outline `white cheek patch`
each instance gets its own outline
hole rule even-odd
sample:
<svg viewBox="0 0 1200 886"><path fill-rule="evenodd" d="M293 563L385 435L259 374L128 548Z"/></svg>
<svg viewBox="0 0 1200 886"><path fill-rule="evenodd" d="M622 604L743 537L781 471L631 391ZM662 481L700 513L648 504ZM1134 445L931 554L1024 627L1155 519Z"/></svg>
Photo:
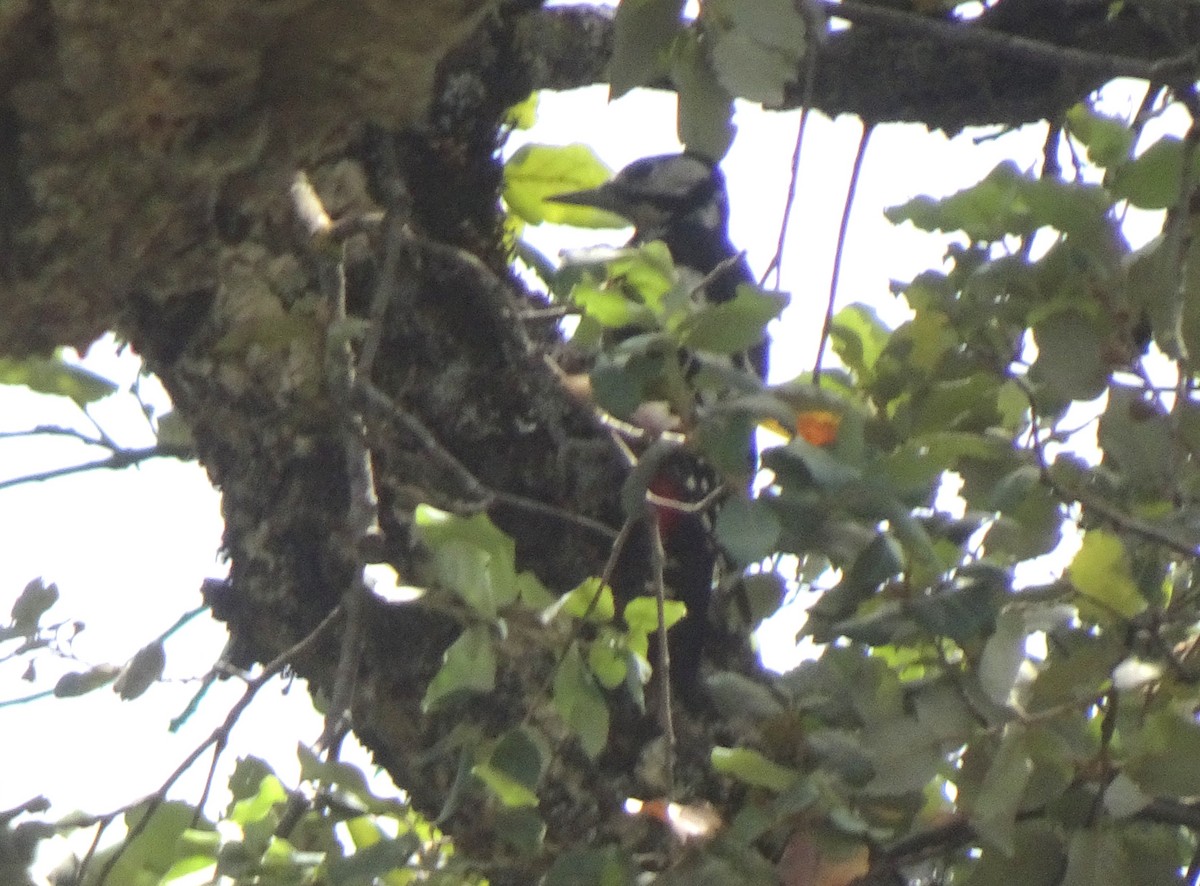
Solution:
<svg viewBox="0 0 1200 886"><path fill-rule="evenodd" d="M662 190L670 193L683 194L687 193L694 187L708 179L712 171L702 162L689 157L681 157L678 162L668 164L660 180L663 186Z"/></svg>
<svg viewBox="0 0 1200 886"><path fill-rule="evenodd" d="M715 230L723 227L724 223L721 212L720 206L715 202L710 201L703 206L694 216L703 228Z"/></svg>
<svg viewBox="0 0 1200 886"><path fill-rule="evenodd" d="M664 228L670 216L670 213L650 203L640 203L627 210L629 219L637 230L639 235L639 240L649 240L656 239Z"/></svg>

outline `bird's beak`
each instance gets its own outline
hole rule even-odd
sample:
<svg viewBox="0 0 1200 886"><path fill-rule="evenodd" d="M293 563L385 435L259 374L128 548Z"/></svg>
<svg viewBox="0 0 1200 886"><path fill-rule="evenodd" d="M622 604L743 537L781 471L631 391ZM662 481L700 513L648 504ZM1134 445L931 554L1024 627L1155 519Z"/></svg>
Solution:
<svg viewBox="0 0 1200 886"><path fill-rule="evenodd" d="M551 202L590 207L618 213L616 197L610 185L606 184L595 188L563 193L544 198Z"/></svg>
<svg viewBox="0 0 1200 886"><path fill-rule="evenodd" d="M633 223L623 211L625 202L609 182L595 188L563 193L544 198L547 202L581 207L585 209L575 211L563 209L564 216L555 220L587 227L622 228Z"/></svg>

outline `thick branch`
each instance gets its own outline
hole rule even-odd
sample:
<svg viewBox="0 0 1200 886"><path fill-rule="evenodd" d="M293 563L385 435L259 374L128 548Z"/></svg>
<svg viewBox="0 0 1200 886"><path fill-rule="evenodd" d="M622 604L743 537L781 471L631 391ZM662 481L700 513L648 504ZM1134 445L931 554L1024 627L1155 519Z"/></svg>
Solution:
<svg viewBox="0 0 1200 886"><path fill-rule="evenodd" d="M1002 0L977 21L963 22L898 11L852 1L843 3L821 2L824 11L851 26L829 34L821 49L812 105L832 117L850 112L870 122L919 122L951 133L976 124L1013 126L1054 118L1089 92L1115 77L1135 77L1173 82L1193 78L1198 64L1194 47L1199 21L1182 16L1173 28L1147 21L1132 12L1109 18L1109 3ZM566 89L604 81L612 42L612 20L606 11L585 7L545 9L529 24L538 55L533 75L539 88ZM802 73L799 69L783 107L796 107L801 103Z"/></svg>

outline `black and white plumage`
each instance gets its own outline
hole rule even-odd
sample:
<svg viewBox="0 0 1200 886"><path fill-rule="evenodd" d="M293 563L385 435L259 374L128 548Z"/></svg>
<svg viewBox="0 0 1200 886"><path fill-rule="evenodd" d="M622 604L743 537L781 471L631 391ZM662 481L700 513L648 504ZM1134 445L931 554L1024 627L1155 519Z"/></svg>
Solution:
<svg viewBox="0 0 1200 886"><path fill-rule="evenodd" d="M612 180L595 188L556 196L554 201L598 208L620 215L636 228L630 246L660 240L666 244L676 265L687 268L707 279L703 297L717 304L734 298L738 284L755 282L747 263L728 237L729 204L724 177L719 167L703 158L685 153L642 158L621 170ZM688 701L700 698L699 676L701 655L709 638L708 610L719 559L708 514L661 513L659 526L667 559L666 583L688 607L688 617L670 631L672 681ZM656 493L679 500L698 501L713 485L716 475L699 457L682 451L663 466L649 487ZM767 365L767 343L764 339L737 362L765 380ZM752 463L755 456L752 447L747 460Z"/></svg>
<svg viewBox="0 0 1200 886"><path fill-rule="evenodd" d="M729 204L724 176L718 166L697 155L682 153L643 158L626 166L610 181L595 188L558 195L553 201L600 208L628 219L635 229L630 246L660 240L666 244L676 264L706 277L725 262L729 265L705 287L705 297L719 304L734 298L738 283L753 283L754 279L746 260L733 245L728 236ZM765 341L747 354L749 366L764 380L767 369L767 350Z"/></svg>

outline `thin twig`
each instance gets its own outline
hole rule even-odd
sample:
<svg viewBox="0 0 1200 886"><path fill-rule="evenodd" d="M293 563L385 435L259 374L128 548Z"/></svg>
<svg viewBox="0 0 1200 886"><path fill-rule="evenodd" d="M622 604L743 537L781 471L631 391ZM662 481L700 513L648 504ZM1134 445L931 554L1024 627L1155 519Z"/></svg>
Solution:
<svg viewBox="0 0 1200 886"><path fill-rule="evenodd" d="M524 309L518 312L518 317L525 322L538 322L558 320L570 316L578 316L584 314L583 310L577 307L564 305L541 308L534 308Z"/></svg>
<svg viewBox="0 0 1200 886"><path fill-rule="evenodd" d="M803 140L812 103L816 73L819 39L808 40L802 99L802 106L790 164L790 172L784 207L779 229L776 251L760 279L760 285L765 285L769 276L775 272L776 289L781 285L783 253L785 249L790 218L796 195Z"/></svg>
<svg viewBox="0 0 1200 886"><path fill-rule="evenodd" d="M727 492L725 485L721 484L696 501L691 502L665 497L647 490L645 496L648 503L656 507L690 515L704 512L714 506Z"/></svg>
<svg viewBox="0 0 1200 886"><path fill-rule="evenodd" d="M532 694L532 698L539 699L549 695L556 673L562 665L575 642L580 638L583 628L597 605L605 589L611 587L611 579L630 535L641 521L641 516L631 516L626 519L614 540L607 560L595 591L581 616L573 622L569 634L553 666L548 673L540 691ZM533 714L532 705L526 717Z"/></svg>
<svg viewBox="0 0 1200 886"><path fill-rule="evenodd" d="M365 415L378 414L404 434L414 439L425 453L430 456L437 466L447 471L456 478L469 499L467 506L472 511L485 511L493 499L490 492L474 475L470 470L441 444L437 437L420 419L403 409L371 382L360 378L355 385L352 395L355 405L360 407Z"/></svg>
<svg viewBox="0 0 1200 886"><path fill-rule="evenodd" d="M109 875L128 847L146 828L154 814L166 799L169 790L209 747L224 748L233 729L242 714L260 690L286 666L307 652L343 614L343 607L339 604L307 635L264 666L263 671L248 683L241 697L233 706L223 722L183 760L155 792L105 816L97 816L94 820L112 819L124 812L129 812L143 803L148 803L144 815L131 827L122 844L107 861L97 880L98 886L104 886Z"/></svg>
<svg viewBox="0 0 1200 886"><path fill-rule="evenodd" d="M401 258L407 254L411 264L416 264L416 255L407 225L397 217L388 221L386 247L377 285L372 300L367 330L360 349L359 368L361 377L369 379L381 344L388 308L394 304L402 305L410 300L413 291L417 284L416 275L401 273Z"/></svg>
<svg viewBox="0 0 1200 886"><path fill-rule="evenodd" d="M0 440L7 439L15 439L41 435L56 436L62 436L77 440L88 445L105 447L105 442L101 439L89 436L76 429L59 426L47 425L40 425L31 429L16 431L0 431Z"/></svg>
<svg viewBox="0 0 1200 886"><path fill-rule="evenodd" d="M1023 391L1030 406L1030 446L1037 462L1041 479L1064 502L1073 501L1096 513L1116 526L1141 536L1189 558L1200 556L1200 546L1186 542L1176 537L1167 530L1126 513L1100 496L1078 488L1068 488L1053 476L1041 439L1037 432L1039 413L1034 393L1024 379L1010 374L1009 378Z"/></svg>
<svg viewBox="0 0 1200 886"><path fill-rule="evenodd" d="M86 405L80 407L80 410L96 430L102 445L113 451L119 451L120 447L99 422L91 413Z"/></svg>
<svg viewBox="0 0 1200 886"><path fill-rule="evenodd" d="M656 602L658 625L658 634L656 671L658 675L660 718L666 741L666 758L664 763L668 797L674 799L676 738L673 721L671 680L670 675L670 655L665 620L665 565L666 557L658 517L653 504L647 500L645 518L650 536L650 560L651 576Z"/></svg>
<svg viewBox="0 0 1200 886"><path fill-rule="evenodd" d="M494 502L529 512L547 515L591 531L608 540L615 540L618 534L612 527L593 518L523 496L499 490L492 490L490 494Z"/></svg>
<svg viewBox="0 0 1200 886"><path fill-rule="evenodd" d="M32 702L54 696L54 689L53 688L30 695L11 699L0 700L0 708L10 707Z"/></svg>
<svg viewBox="0 0 1200 886"><path fill-rule="evenodd" d="M346 413L342 425L343 446L348 480L348 502L344 531L350 550L361 551L364 537L379 530L378 500L375 491L371 452L364 441L365 431L362 415L350 405L358 373L349 337L341 336L326 343L326 376L335 400ZM350 718L363 647L361 642L366 597L371 591L361 563L359 573L343 590L341 605L346 615L329 703L318 745L332 761L337 743L336 737ZM332 329L347 324L345 241L340 242L334 260L323 254L320 242L313 243L321 273L322 293L329 307ZM364 347L367 365L361 373L366 378L380 341L391 290L390 284L396 277L396 255L405 243L392 240L377 294ZM313 241L329 233L332 224L319 196L300 171L291 190L298 214L307 221Z"/></svg>
<svg viewBox="0 0 1200 886"><path fill-rule="evenodd" d="M108 458L92 462L53 469L33 474L0 481L0 490L6 489L29 483L41 482L95 470L114 469L123 469L156 458L173 458L181 460L191 460L195 454L187 447L156 445L151 447L129 450L117 450Z"/></svg>
<svg viewBox="0 0 1200 886"><path fill-rule="evenodd" d="M322 731L316 746L327 752L331 761L338 743L336 737L352 716L352 705L363 648L362 639L368 588L357 580L347 588L341 602L346 614L332 691Z"/></svg>
<svg viewBox="0 0 1200 886"><path fill-rule="evenodd" d="M438 466L445 469L459 481L467 497L462 503L462 510L469 512L483 512L496 503L554 517L594 532L610 540L616 537L617 531L605 524L586 516L514 493L491 489L478 480L470 470L441 444L434 433L418 418L400 407L372 383L359 378L353 395L367 408L415 439L425 452L430 455Z"/></svg>
<svg viewBox="0 0 1200 886"><path fill-rule="evenodd" d="M812 376L813 386L820 387L823 359L832 329L843 252L848 233L849 220L865 155L874 124L864 122L863 131L859 141L844 202L831 274L830 286L826 308Z"/></svg>
<svg viewBox="0 0 1200 886"><path fill-rule="evenodd" d="M745 251L740 251L720 261L691 289L690 296L694 299L701 297L705 290L745 259L746 255Z"/></svg>
<svg viewBox="0 0 1200 886"><path fill-rule="evenodd" d="M1043 147L1042 179L1060 180L1062 176L1062 169L1058 154L1058 149L1063 133L1063 127L1060 121L1052 121L1048 123L1047 135Z"/></svg>

